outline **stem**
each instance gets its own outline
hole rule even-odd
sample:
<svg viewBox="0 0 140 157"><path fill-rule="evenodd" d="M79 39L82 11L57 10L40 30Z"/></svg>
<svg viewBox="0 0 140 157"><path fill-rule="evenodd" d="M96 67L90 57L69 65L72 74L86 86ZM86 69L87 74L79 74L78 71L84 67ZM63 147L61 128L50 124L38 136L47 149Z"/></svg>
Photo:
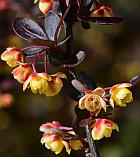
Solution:
<svg viewBox="0 0 140 157"><path fill-rule="evenodd" d="M47 55L45 51L44 58L44 67L46 73L47 71Z"/></svg>
<svg viewBox="0 0 140 157"><path fill-rule="evenodd" d="M85 128L86 132L89 145L90 153L90 155L88 156L93 157L99 157L99 152L98 152L96 144L94 140L92 139L90 131L88 124L85 126Z"/></svg>

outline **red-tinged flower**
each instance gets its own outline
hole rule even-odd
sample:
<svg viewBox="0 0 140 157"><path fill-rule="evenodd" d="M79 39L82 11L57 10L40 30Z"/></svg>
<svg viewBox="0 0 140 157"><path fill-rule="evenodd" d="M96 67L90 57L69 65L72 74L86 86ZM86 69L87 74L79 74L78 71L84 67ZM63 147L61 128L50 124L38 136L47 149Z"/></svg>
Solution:
<svg viewBox="0 0 140 157"><path fill-rule="evenodd" d="M24 55L21 50L13 47L14 48L7 48L5 52L2 53L1 58L3 60L7 62L7 63L10 67L14 67L20 64L17 62L24 62Z"/></svg>
<svg viewBox="0 0 140 157"><path fill-rule="evenodd" d="M24 83L31 74L33 70L32 69L30 65L24 64L26 65L22 64L24 65L21 65L13 70L12 73L15 79L19 81L17 82Z"/></svg>
<svg viewBox="0 0 140 157"><path fill-rule="evenodd" d="M112 131L112 130L116 129L115 130L119 131L118 125L114 122L108 119L101 119L99 118L97 119L90 124L90 127L93 128L91 133L94 140L99 140L103 138L104 137L111 137Z"/></svg>
<svg viewBox="0 0 140 157"><path fill-rule="evenodd" d="M7 0L0 0L0 11L3 11L8 9L9 7L9 1Z"/></svg>
<svg viewBox="0 0 140 157"><path fill-rule="evenodd" d="M82 109L86 109L92 113L93 114L98 115L102 108L106 111L106 103L103 98L104 94L105 96L105 91L101 88L97 88L93 91L90 90L86 91L85 92L85 96L82 97L79 101L79 108Z"/></svg>
<svg viewBox="0 0 140 157"><path fill-rule="evenodd" d="M58 94L63 86L63 83L61 78L66 78L66 75L62 73L57 73L53 75L49 75L46 73L32 73L24 83L23 86L23 90L24 92L27 87L30 87L33 93L37 93L44 94L47 96L53 96Z"/></svg>
<svg viewBox="0 0 140 157"><path fill-rule="evenodd" d="M63 127L59 122L53 121L51 124L51 122L44 124L40 126L40 131L44 132L44 134L42 138L41 137L41 142L43 145L44 143L46 148L51 150L52 151L56 153L54 154L59 154L65 146L65 148L67 153L70 154L71 150L71 149L78 150L84 147L81 141L77 139L73 139L72 137L76 137L74 131L70 131L73 129L68 127ZM67 141L64 139L67 138Z"/></svg>
<svg viewBox="0 0 140 157"><path fill-rule="evenodd" d="M112 17L113 16L113 12L112 9L106 6L100 6L96 11L92 12L90 16L93 17Z"/></svg>
<svg viewBox="0 0 140 157"><path fill-rule="evenodd" d="M47 14L52 8L52 7L54 0L36 0L33 2L35 3L39 1L39 9L40 9L42 13Z"/></svg>
<svg viewBox="0 0 140 157"><path fill-rule="evenodd" d="M133 99L132 92L128 89L126 89L132 86L132 84L128 83L121 83L123 84L118 84L113 86L110 90L109 92L111 96L110 99L110 104L114 109L114 103L115 103L120 106L123 107L125 107L127 102L128 103L129 103L133 101Z"/></svg>
<svg viewBox="0 0 140 157"><path fill-rule="evenodd" d="M50 134L46 134L41 138L41 142L43 145L44 143L46 148L51 150L52 151L56 153L54 154L59 154L65 146L66 150L68 153L69 154L71 149L68 142L64 141L60 135Z"/></svg>
<svg viewBox="0 0 140 157"><path fill-rule="evenodd" d="M12 95L7 93L0 95L0 108L3 107L8 107L13 103L14 99Z"/></svg>
<svg viewBox="0 0 140 157"><path fill-rule="evenodd" d="M61 90L63 86L63 82L62 79L66 79L67 78L65 74L61 72L59 72L53 75L49 75L51 78L52 79L48 81L48 90L45 91L45 95L48 96L53 96L58 94Z"/></svg>
<svg viewBox="0 0 140 157"><path fill-rule="evenodd" d="M32 73L24 83L23 86L23 91L25 91L25 89L30 87L33 93L37 93L39 92L41 94L45 94L45 92L48 88L48 81L52 79L51 78L47 73L34 73L36 72Z"/></svg>

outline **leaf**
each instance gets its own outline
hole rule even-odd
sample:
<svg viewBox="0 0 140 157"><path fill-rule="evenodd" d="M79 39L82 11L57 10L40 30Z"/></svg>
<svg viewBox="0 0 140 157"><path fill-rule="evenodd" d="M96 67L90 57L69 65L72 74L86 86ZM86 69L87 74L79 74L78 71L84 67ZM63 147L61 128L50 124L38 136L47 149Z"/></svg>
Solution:
<svg viewBox="0 0 140 157"><path fill-rule="evenodd" d="M78 100L84 95L75 88L74 87L71 83L71 81L67 81L67 84L66 82L65 87L66 91L71 98L76 101L80 101Z"/></svg>
<svg viewBox="0 0 140 157"><path fill-rule="evenodd" d="M79 17L82 19L86 21L90 21L94 22L98 24L105 25L109 25L118 24L124 22L124 19L120 17L91 17L87 16L89 17Z"/></svg>
<svg viewBox="0 0 140 157"><path fill-rule="evenodd" d="M133 86L139 82L140 80L140 74L134 77L129 81Z"/></svg>
<svg viewBox="0 0 140 157"><path fill-rule="evenodd" d="M71 64L65 64L66 67L75 67L80 64L84 59L85 58L85 52L84 51L79 51L76 55L76 56L75 55L71 57L70 60L73 60L74 61L74 63ZM74 60L76 60L75 62ZM76 59L75 59L76 58Z"/></svg>
<svg viewBox="0 0 140 157"><path fill-rule="evenodd" d="M97 88L96 84L92 78L88 76L85 72L81 71L83 72L80 72L80 74L78 76L80 82L84 85L86 89L91 90L93 90Z"/></svg>
<svg viewBox="0 0 140 157"><path fill-rule="evenodd" d="M29 40L37 38L38 39L47 39L47 36L46 35L40 26L34 21L28 18L24 18L20 17L22 18L16 18L13 22L13 28L16 34L22 38L26 40Z"/></svg>
<svg viewBox="0 0 140 157"><path fill-rule="evenodd" d="M50 11L45 17L45 28L47 36L50 40L54 41L54 38L57 27L60 21L60 19L58 15L53 11Z"/></svg>
<svg viewBox="0 0 140 157"><path fill-rule="evenodd" d="M75 108L75 113L78 118L82 119L86 118L90 116L90 112L86 109L81 110L78 106L77 104Z"/></svg>
<svg viewBox="0 0 140 157"><path fill-rule="evenodd" d="M48 55L48 57L50 64L51 64L56 67L60 66L64 64L64 60L62 54L61 55L61 50L57 49L53 50L55 51L50 51Z"/></svg>
<svg viewBox="0 0 140 157"><path fill-rule="evenodd" d="M34 45L42 46L46 46L50 48L52 48L56 46L56 43L54 41L43 39L33 39L29 41Z"/></svg>
<svg viewBox="0 0 140 157"><path fill-rule="evenodd" d="M76 79L73 79L71 82L74 87L80 92L82 92L86 90L86 89L83 84Z"/></svg>
<svg viewBox="0 0 140 157"><path fill-rule="evenodd" d="M61 46L62 45L69 40L71 36L66 37L63 41L62 39L61 43L60 41L57 46Z"/></svg>
<svg viewBox="0 0 140 157"><path fill-rule="evenodd" d="M89 23L86 21L81 21L81 24L83 28L87 30L87 29L91 29L90 23Z"/></svg>
<svg viewBox="0 0 140 157"><path fill-rule="evenodd" d="M38 53L40 53L46 50L46 47L40 46L29 46L31 47L27 47L23 49L22 50L22 51L26 56L31 57Z"/></svg>
<svg viewBox="0 0 140 157"><path fill-rule="evenodd" d="M89 14L89 13L92 8L94 4L94 0L83 0L81 4L81 7L79 13L81 16Z"/></svg>

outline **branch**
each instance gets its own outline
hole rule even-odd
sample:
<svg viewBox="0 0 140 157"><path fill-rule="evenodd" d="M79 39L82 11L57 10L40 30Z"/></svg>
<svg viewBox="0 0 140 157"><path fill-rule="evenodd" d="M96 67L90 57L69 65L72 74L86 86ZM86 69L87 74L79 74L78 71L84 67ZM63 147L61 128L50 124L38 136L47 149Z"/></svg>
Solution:
<svg viewBox="0 0 140 157"><path fill-rule="evenodd" d="M86 132L89 145L90 152L89 157L99 157L99 152L98 152L96 144L94 140L92 139L90 131L88 124L85 126L85 128Z"/></svg>

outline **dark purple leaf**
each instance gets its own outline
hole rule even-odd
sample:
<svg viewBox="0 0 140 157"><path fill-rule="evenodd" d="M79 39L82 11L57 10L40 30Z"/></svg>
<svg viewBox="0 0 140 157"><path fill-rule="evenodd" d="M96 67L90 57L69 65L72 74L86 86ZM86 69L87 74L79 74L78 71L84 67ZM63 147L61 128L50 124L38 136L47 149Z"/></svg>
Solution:
<svg viewBox="0 0 140 157"><path fill-rule="evenodd" d="M93 90L97 88L96 84L92 78L87 75L83 70L81 73L80 71L80 74L78 76L80 82L84 85L86 89L91 90Z"/></svg>
<svg viewBox="0 0 140 157"><path fill-rule="evenodd" d="M118 24L124 22L124 19L120 17L79 17L82 19L86 21L90 21L94 22L98 24L105 25L109 25Z"/></svg>
<svg viewBox="0 0 140 157"><path fill-rule="evenodd" d="M77 55L73 57L76 58L76 62L75 63L67 64L66 63L66 67L76 67L78 65L84 60L85 56L85 52L84 51L80 51L76 54ZM70 59L73 60L75 59Z"/></svg>
<svg viewBox="0 0 140 157"><path fill-rule="evenodd" d="M133 85L137 84L140 80L140 74L132 78L129 82Z"/></svg>
<svg viewBox="0 0 140 157"><path fill-rule="evenodd" d="M32 20L27 18L22 18L23 17L19 18L16 18L13 22L13 28L16 34L22 38L26 40L29 40L37 38L38 39L47 39L47 36L46 35L42 29L36 22Z"/></svg>
<svg viewBox="0 0 140 157"><path fill-rule="evenodd" d="M71 36L66 37L63 41L62 39L61 43L60 41L57 46L61 46L62 45L69 40Z"/></svg>
<svg viewBox="0 0 140 157"><path fill-rule="evenodd" d="M33 56L38 53L40 53L46 50L46 47L42 46L29 46L31 47L27 47L23 49L22 50L22 51L25 55L29 57Z"/></svg>
<svg viewBox="0 0 140 157"><path fill-rule="evenodd" d="M48 57L50 64L56 67L61 66L64 64L64 60L60 49L59 48L57 49L51 50L48 55Z"/></svg>
<svg viewBox="0 0 140 157"><path fill-rule="evenodd" d="M33 45L44 46L48 46L46 47L52 48L56 46L56 43L54 41L43 39L32 39L31 42Z"/></svg>
<svg viewBox="0 0 140 157"><path fill-rule="evenodd" d="M78 118L83 119L88 118L90 116L90 112L86 109L81 110L77 104L75 108L75 113Z"/></svg>
<svg viewBox="0 0 140 157"><path fill-rule="evenodd" d="M87 30L87 29L91 29L90 23L86 21L81 21L81 24L83 28Z"/></svg>
<svg viewBox="0 0 140 157"><path fill-rule="evenodd" d="M81 3L81 7L79 13L81 16L89 14L89 13L91 10L94 4L94 0L82 0Z"/></svg>
<svg viewBox="0 0 140 157"><path fill-rule="evenodd" d="M54 41L54 38L57 27L60 21L60 19L58 15L53 11L50 11L45 17L45 28L47 36L50 40Z"/></svg>
<svg viewBox="0 0 140 157"><path fill-rule="evenodd" d="M82 92L86 90L86 89L83 84L76 79L73 79L71 82L74 87L79 91Z"/></svg>

